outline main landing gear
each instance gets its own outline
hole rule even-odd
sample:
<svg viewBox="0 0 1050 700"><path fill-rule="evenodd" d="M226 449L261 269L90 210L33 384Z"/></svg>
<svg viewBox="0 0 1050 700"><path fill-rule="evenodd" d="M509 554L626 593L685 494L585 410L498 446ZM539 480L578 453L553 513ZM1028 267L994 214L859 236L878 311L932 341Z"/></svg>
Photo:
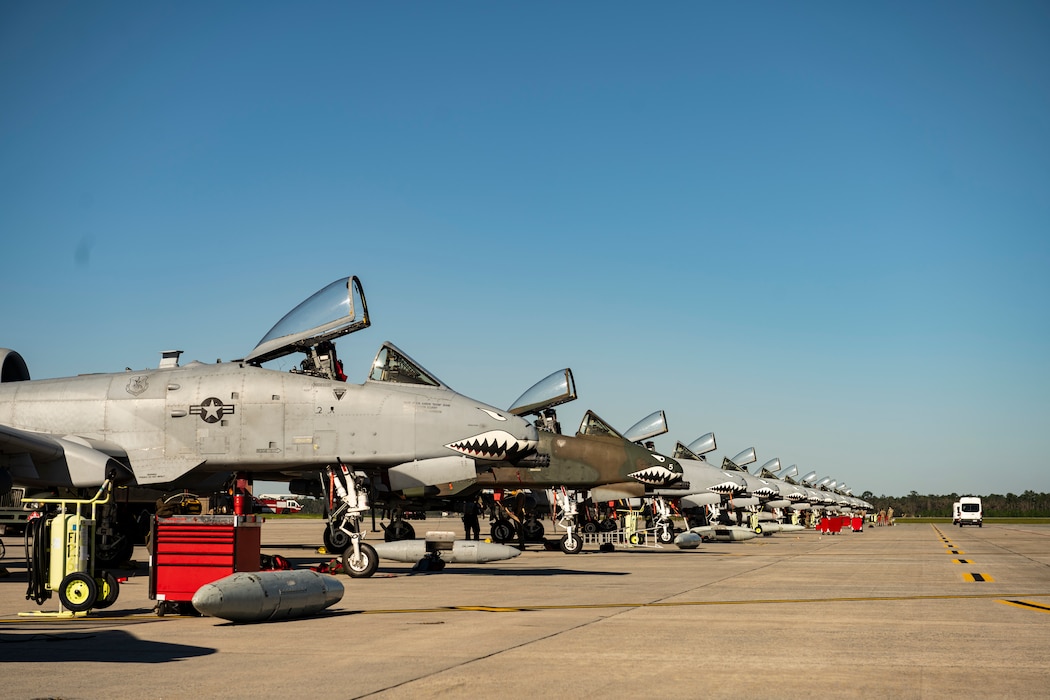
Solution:
<svg viewBox="0 0 1050 700"><path fill-rule="evenodd" d="M415 531L411 524L405 521L403 515L403 511L398 507L393 510L390 515L391 522L384 527L384 540L387 542L415 539L416 535Z"/></svg>

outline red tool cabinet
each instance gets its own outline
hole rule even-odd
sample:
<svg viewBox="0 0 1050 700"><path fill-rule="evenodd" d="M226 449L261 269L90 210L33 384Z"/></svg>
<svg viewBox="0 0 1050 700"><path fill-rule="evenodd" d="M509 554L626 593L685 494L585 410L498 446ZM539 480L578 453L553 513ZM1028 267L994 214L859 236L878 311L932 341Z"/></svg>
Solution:
<svg viewBox="0 0 1050 700"><path fill-rule="evenodd" d="M261 523L254 515L191 515L187 516L154 517L151 529L152 552L150 560L150 599L175 603L188 603L199 588L235 572L246 571L258 571L260 567Z"/></svg>

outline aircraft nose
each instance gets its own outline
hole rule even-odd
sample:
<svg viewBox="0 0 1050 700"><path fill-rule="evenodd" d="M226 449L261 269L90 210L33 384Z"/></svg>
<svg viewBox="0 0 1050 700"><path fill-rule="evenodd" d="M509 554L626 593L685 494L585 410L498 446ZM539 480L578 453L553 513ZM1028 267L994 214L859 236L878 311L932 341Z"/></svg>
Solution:
<svg viewBox="0 0 1050 700"><path fill-rule="evenodd" d="M677 460L644 450L644 462L640 459L639 464L642 468L633 471L627 475L636 480L651 486L661 486L675 483L683 478L683 469Z"/></svg>
<svg viewBox="0 0 1050 700"><path fill-rule="evenodd" d="M535 452L539 442L537 429L519 416L501 416L498 424L480 432L459 439L444 446L450 449L475 459L495 461L515 461ZM492 411L484 410L492 416Z"/></svg>

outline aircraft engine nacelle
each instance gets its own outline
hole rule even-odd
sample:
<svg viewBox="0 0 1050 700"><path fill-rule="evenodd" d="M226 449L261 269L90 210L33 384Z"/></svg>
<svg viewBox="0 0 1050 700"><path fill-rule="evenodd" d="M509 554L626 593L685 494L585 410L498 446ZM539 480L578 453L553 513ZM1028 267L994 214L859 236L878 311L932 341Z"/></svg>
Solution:
<svg viewBox="0 0 1050 700"><path fill-rule="evenodd" d="M5 348L0 348L0 383L31 380L26 363L19 353L13 350Z"/></svg>

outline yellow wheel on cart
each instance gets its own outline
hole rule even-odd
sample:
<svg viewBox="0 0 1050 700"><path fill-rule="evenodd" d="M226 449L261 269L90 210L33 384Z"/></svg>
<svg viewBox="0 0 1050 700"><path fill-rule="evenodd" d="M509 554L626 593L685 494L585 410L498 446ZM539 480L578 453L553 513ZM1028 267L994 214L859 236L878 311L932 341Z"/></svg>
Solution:
<svg viewBox="0 0 1050 700"><path fill-rule="evenodd" d="M85 573L78 572L70 574L63 578L58 591L60 600L63 607L74 612L84 612L94 606L98 595L98 588L94 579Z"/></svg>
<svg viewBox="0 0 1050 700"><path fill-rule="evenodd" d="M95 579L98 590L98 596L94 607L98 609L106 608L112 605L116 600L119 594L119 582L110 572L106 571L100 576Z"/></svg>

